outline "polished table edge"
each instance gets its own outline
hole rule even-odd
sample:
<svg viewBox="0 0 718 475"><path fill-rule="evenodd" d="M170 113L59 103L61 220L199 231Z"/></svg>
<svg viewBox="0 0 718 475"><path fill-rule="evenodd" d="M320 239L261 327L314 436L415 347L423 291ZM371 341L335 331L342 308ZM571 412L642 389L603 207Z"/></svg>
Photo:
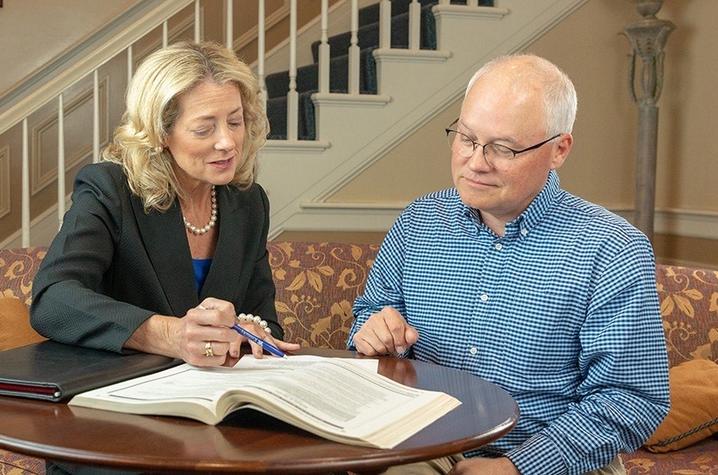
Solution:
<svg viewBox="0 0 718 475"><path fill-rule="evenodd" d="M404 449L400 447L392 449L381 449L353 446L361 454L353 454L347 458L337 457L329 459L319 456L314 461L307 457L299 467L293 460L287 460L285 465L274 461L271 467L257 463L248 463L240 467L235 462L212 461L208 460L167 466L163 463L138 463L138 457L113 455L111 461L95 450L79 450L47 445L20 440L0 434L0 448L42 458L86 465L94 465L118 469L149 470L159 472L183 472L187 471L251 473L315 473L342 470L348 470L360 473L373 472L394 465L400 465L459 453L475 449L501 437L512 430L518 419L518 408L513 400L514 412L505 420L491 430L471 438L434 445L428 451L426 448ZM354 352L342 350L316 349L302 349L295 354L310 354L328 357L357 357ZM402 360L392 357L380 357L380 366L401 364L402 361L408 361L412 366L432 364L409 360ZM54 405L63 404L17 398L0 397L0 401L11 399L21 401L30 401L34 404L45 404ZM190 424L204 424L189 420ZM86 409L102 413L106 411ZM448 368L440 367L446 370L459 371ZM133 417L156 417L133 415Z"/></svg>

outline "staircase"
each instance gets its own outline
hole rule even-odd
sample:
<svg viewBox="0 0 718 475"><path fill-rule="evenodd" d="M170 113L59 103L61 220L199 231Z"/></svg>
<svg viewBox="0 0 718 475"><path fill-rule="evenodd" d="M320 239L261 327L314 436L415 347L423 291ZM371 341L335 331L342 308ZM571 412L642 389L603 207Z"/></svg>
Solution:
<svg viewBox="0 0 718 475"><path fill-rule="evenodd" d="M320 92L319 59L322 55L317 28L305 28L299 32L296 43L310 46L313 63L298 68L295 81L299 107L295 140L289 140L287 117L290 76L287 71L263 75L262 62L257 65L267 91L267 109L271 126L270 139L260 153L258 179L268 192L272 206L270 239L285 230L345 230L349 221L352 230L383 231L400 209L379 204L346 207L328 204L325 200L433 117L462 96L468 79L485 61L497 55L521 50L587 0L400 0L382 0L383 8L391 4L391 19L381 15L378 1L359 10L356 43L359 49L358 82L347 74L352 62L352 34L347 32L329 37L329 86ZM132 57L132 47L147 31L162 25L162 42L166 43L173 32L168 26L170 17L183 8L194 6L194 36L200 35L200 0L145 0L148 12L120 34L108 35L107 45L88 53L87 45L65 68L53 65L60 73L38 85L35 104L31 104L33 92L28 85L27 99L20 98L7 114L0 108L0 122L2 131L41 107L45 107L82 78L95 75L95 95L99 66L126 50L128 66ZM0 247L18 247L31 240L31 244L47 244L54 234L65 203L59 199L65 183L59 189L56 210L48 210L30 222L29 192L23 191L23 226L32 232L19 232L0 243ZM354 0L338 0L331 9L332 15L349 18ZM277 64L276 58L292 55L288 47L274 49L265 57L268 63ZM93 125L92 149L96 158L99 150L99 127L97 119ZM23 182L29 183L26 177L27 157L23 157ZM385 219L378 225L369 222L379 214ZM418 37L416 31L416 17L421 28ZM232 0L224 0L226 9Z"/></svg>
<svg viewBox="0 0 718 475"><path fill-rule="evenodd" d="M268 192L272 206L270 239L285 230L348 230L383 231L400 210L375 203L364 206L328 204L324 201L443 109L462 97L467 82L475 70L492 57L521 50L586 0L546 0L539 2L520 0L500 0L475 6L460 2L421 2L421 48L406 49L404 1L392 1L392 8L392 48L377 48L376 6L362 9L359 42L362 53L360 82L362 95L346 94L346 79L330 77L330 93L316 93L316 64L302 68L304 78L297 77L297 88L300 96L299 141L286 141L273 138L286 136L286 127L273 109L286 110L286 101L279 93L288 86L287 72L267 76L268 110L273 130L267 145L260 153L258 180ZM345 33L330 39L333 68L340 71L344 68L347 38Z"/></svg>

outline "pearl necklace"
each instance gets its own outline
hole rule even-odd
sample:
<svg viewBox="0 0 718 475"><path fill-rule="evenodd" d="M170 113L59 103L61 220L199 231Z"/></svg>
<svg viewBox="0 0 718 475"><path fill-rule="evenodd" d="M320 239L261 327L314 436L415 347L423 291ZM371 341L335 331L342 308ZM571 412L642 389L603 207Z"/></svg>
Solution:
<svg viewBox="0 0 718 475"><path fill-rule="evenodd" d="M193 225L185 218L184 214L182 214L183 221L185 226L192 234L197 235L201 235L206 234L209 230L215 226L217 219L217 203L215 186L212 184L211 197L211 216L209 221L204 227L200 228Z"/></svg>

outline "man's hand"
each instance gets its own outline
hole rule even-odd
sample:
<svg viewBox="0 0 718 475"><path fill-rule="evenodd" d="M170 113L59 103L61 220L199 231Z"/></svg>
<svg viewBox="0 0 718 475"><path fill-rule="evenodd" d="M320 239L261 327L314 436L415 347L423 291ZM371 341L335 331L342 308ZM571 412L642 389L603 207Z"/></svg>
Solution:
<svg viewBox="0 0 718 475"><path fill-rule="evenodd" d="M417 341L419 336L417 331L409 325L398 311L391 307L384 307L381 311L371 316L354 336L354 345L359 352L369 356L402 353Z"/></svg>
<svg viewBox="0 0 718 475"><path fill-rule="evenodd" d="M449 475L520 475L518 471L511 461L507 457L495 458L486 458L476 457L460 461L454 466Z"/></svg>

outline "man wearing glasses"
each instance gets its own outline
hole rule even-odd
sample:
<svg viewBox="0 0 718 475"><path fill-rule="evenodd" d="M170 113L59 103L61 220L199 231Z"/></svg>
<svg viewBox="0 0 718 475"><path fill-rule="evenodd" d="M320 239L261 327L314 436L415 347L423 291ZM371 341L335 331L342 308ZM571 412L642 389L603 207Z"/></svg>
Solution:
<svg viewBox="0 0 718 475"><path fill-rule="evenodd" d="M412 467L396 467L399 473L583 474L625 474L618 453L634 451L650 436L669 409L667 357L655 283L654 257L649 240L623 219L560 188L557 173L571 151L573 140L571 133L576 112L576 92L570 79L551 62L529 54L497 58L480 69L469 83L459 118L447 128L454 188L428 194L409 205L389 231L370 274L364 294L354 304L355 321L347 343L367 355L396 354L465 370L498 384L515 397L522 416L512 432L481 450Z"/></svg>

